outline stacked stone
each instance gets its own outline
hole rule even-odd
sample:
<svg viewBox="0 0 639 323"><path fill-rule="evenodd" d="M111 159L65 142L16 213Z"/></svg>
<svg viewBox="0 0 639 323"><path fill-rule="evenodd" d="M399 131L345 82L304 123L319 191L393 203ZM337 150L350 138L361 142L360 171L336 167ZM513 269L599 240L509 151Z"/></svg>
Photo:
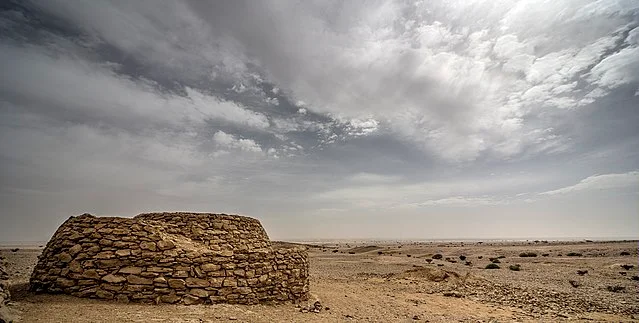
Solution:
<svg viewBox="0 0 639 323"><path fill-rule="evenodd" d="M8 283L9 276L6 271L5 268L5 260L1 255L0 258L0 309L5 306L8 302L10 298L10 296L8 288Z"/></svg>
<svg viewBox="0 0 639 323"><path fill-rule="evenodd" d="M153 223L165 227L168 233L179 234L191 239L202 243L214 250L228 249L237 250L247 250L252 249L267 248L271 246L268 236L260 223L257 219L243 216L220 214L176 213L148 213L136 216L135 219L146 221L148 223Z"/></svg>
<svg viewBox="0 0 639 323"><path fill-rule="evenodd" d="M222 303L253 304L308 299L308 268L307 253L304 248L273 249L266 233L259 222L252 218L228 215L183 213L141 214L134 218L117 218L95 217L87 214L71 218L62 224L47 245L37 264L31 277L31 290L38 292L58 292L84 297L141 302L197 304L206 303Z"/></svg>

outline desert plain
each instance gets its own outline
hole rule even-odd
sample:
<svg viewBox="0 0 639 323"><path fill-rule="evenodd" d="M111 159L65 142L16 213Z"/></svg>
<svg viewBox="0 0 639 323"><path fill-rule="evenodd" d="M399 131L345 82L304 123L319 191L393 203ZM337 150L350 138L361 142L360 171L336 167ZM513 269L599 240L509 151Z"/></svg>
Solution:
<svg viewBox="0 0 639 323"><path fill-rule="evenodd" d="M316 322L555 322L562 321L585 322L639 322L639 277L637 241L549 241L541 240L519 241L369 241L306 242L310 263L310 300L295 304L265 305L172 305L126 304L61 295L35 294L28 291L29 277L43 248L38 246L0 246L0 256L4 258L11 295L10 312L20 322Z"/></svg>

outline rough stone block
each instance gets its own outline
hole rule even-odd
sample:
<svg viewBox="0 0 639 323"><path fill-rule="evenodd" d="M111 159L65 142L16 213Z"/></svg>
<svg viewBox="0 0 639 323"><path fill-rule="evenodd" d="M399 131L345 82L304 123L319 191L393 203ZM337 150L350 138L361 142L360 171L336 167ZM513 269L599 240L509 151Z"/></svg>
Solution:
<svg viewBox="0 0 639 323"><path fill-rule="evenodd" d="M186 295L182 298L182 302L186 305L192 305L201 304L203 301L199 297L195 296L188 294L190 295Z"/></svg>
<svg viewBox="0 0 639 323"><path fill-rule="evenodd" d="M189 277L189 278L186 279L186 286L192 288L201 288L208 287L209 285L209 281L205 279L202 279Z"/></svg>
<svg viewBox="0 0 639 323"><path fill-rule="evenodd" d="M168 303L173 304L179 302L181 299L181 297L174 294L170 294L168 295L164 295L160 296L160 301L163 303Z"/></svg>
<svg viewBox="0 0 639 323"><path fill-rule="evenodd" d="M84 277L90 279L100 279L101 277L95 269L88 269L90 270L85 270L82 275Z"/></svg>
<svg viewBox="0 0 639 323"><path fill-rule="evenodd" d="M124 274L131 274L138 275L142 272L143 268L139 267L124 267L119 270L119 273Z"/></svg>
<svg viewBox="0 0 639 323"><path fill-rule="evenodd" d="M112 274L110 274L103 277L102 276L102 280L109 283L113 283L118 284L116 283L121 283L127 280L127 279L121 276L117 276Z"/></svg>
<svg viewBox="0 0 639 323"><path fill-rule="evenodd" d="M190 291L189 289L189 294L197 297L204 298L208 297L209 296L209 292L203 289L191 289Z"/></svg>
<svg viewBox="0 0 639 323"><path fill-rule="evenodd" d="M131 250L129 249L123 249L115 251L115 254L119 257L123 257L130 256L131 254Z"/></svg>
<svg viewBox="0 0 639 323"><path fill-rule="evenodd" d="M151 285L153 284L153 280L146 278L141 277L136 275L130 275L126 277L126 279L129 284L142 285Z"/></svg>
<svg viewBox="0 0 639 323"><path fill-rule="evenodd" d="M175 245L172 241L166 240L161 240L157 242L157 246L159 249L164 251L165 250L172 249L176 246Z"/></svg>
<svg viewBox="0 0 639 323"><path fill-rule="evenodd" d="M156 251L157 249L157 247L155 243L153 242L143 242L141 243L140 244L140 248L144 250Z"/></svg>
<svg viewBox="0 0 639 323"><path fill-rule="evenodd" d="M78 244L75 244L73 247L69 248L68 253L72 256L76 256L82 249L82 245Z"/></svg>
<svg viewBox="0 0 639 323"><path fill-rule="evenodd" d="M180 279L169 279L168 282L169 287L173 288L178 290L185 289L186 283L184 280Z"/></svg>
<svg viewBox="0 0 639 323"><path fill-rule="evenodd" d="M95 292L95 294L98 298L107 299L113 299L114 295L113 293L105 290L99 289Z"/></svg>
<svg viewBox="0 0 639 323"><path fill-rule="evenodd" d="M70 254L66 252L63 252L58 255L58 261L64 264L65 263L69 263L73 259L71 255Z"/></svg>

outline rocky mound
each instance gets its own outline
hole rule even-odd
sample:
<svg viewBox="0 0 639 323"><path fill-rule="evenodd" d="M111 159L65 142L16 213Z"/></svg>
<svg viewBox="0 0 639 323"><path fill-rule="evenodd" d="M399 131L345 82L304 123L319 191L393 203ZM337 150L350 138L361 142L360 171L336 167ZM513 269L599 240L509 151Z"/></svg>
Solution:
<svg viewBox="0 0 639 323"><path fill-rule="evenodd" d="M456 280L460 279L460 275L456 272L449 270L443 270L434 268L420 267L416 267L408 270L396 276L403 278L410 278L421 279L433 282L439 282L452 280Z"/></svg>
<svg viewBox="0 0 639 323"><path fill-rule="evenodd" d="M150 213L139 215L133 218L97 217L87 214L70 218L61 225L45 248L31 277L30 290L38 292L63 293L84 297L143 302L196 304L205 303L230 303L249 304L308 299L308 262L305 248L274 248L259 221L249 217L221 214L183 213Z"/></svg>

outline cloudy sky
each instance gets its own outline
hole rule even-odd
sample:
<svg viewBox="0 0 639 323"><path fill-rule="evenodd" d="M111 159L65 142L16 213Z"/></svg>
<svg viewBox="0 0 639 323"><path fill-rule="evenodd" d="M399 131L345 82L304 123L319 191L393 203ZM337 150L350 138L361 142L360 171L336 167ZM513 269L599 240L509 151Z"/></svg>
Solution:
<svg viewBox="0 0 639 323"><path fill-rule="evenodd" d="M635 0L576 1L326 1L77 1L49 0L45 1L2 1L0 14L0 241L46 240L69 215L82 214L133 216L141 212L182 210L239 213L259 218L274 239L349 238L422 238L639 237L639 2Z"/></svg>

